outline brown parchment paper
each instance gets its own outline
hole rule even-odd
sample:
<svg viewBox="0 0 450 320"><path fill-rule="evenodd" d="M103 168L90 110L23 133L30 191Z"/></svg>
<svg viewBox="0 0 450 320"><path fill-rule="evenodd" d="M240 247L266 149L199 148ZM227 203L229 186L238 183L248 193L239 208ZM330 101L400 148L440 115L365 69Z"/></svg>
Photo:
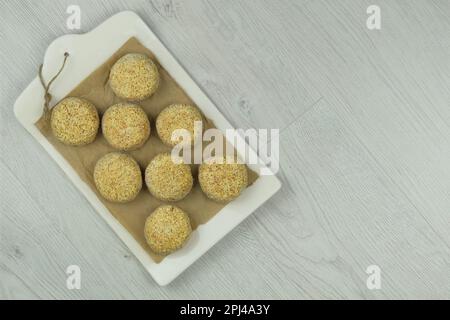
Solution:
<svg viewBox="0 0 450 320"><path fill-rule="evenodd" d="M180 103L195 104L176 82L158 62L153 53L142 45L136 38L131 38L106 61L66 96L81 97L87 99L95 104L101 116L109 106L122 101L114 95L108 84L109 71L112 66L122 55L129 53L142 53L147 55L155 61L158 66L161 79L160 86L153 96L139 103L144 109L150 118L151 124L151 136L144 146L137 150L128 152L139 164L143 173L150 160L159 152L170 152L171 148L163 144L158 138L154 124L156 117L163 108L173 103ZM61 155L65 158L79 175L97 195L110 212L129 232L152 258L156 262L160 262L164 257L154 254L147 245L144 236L144 223L149 214L160 205L166 203L153 197L149 192L144 183L143 189L133 202L121 204L110 202L102 198L96 189L93 179L93 171L97 160L106 154L117 150L108 145L100 130L95 141L89 145L78 147L64 145L54 138L48 124L43 116L36 124L36 126ZM198 166L193 164L194 186L190 194L184 199L173 204L180 207L188 213L194 230L200 225L206 223L227 204L214 202L206 197L201 190L197 178ZM249 175L249 184L253 183L258 177L256 173L248 169ZM205 128L215 127L209 119L205 119ZM61 77L71 76L63 73Z"/></svg>

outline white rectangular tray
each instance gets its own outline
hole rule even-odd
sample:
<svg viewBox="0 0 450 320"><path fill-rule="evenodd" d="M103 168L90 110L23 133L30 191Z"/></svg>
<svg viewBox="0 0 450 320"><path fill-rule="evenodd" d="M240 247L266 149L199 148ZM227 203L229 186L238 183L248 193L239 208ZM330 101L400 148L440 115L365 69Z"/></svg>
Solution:
<svg viewBox="0 0 450 320"><path fill-rule="evenodd" d="M274 175L263 175L237 199L228 204L207 223L198 227L185 247L167 257L159 264L154 262L144 250L127 231L113 216L97 197L95 193L84 183L69 164L38 130L34 124L42 116L44 91L37 76L15 101L14 110L17 119L44 148L63 170L69 178L139 260L159 285L168 284L275 193L282 185ZM155 54L160 63L171 75L192 99L207 117L211 119L220 130L233 128L230 124L143 21L134 12L124 11L113 16L88 33L79 35L65 35L53 41L46 50L44 61L43 76L47 80L56 73L62 62L64 52L70 52L70 58L63 72L51 88L53 98L52 103L59 101L102 64L131 37L136 37L141 43ZM258 165L248 165L257 172L264 166L261 161ZM238 144L238 153L243 154L242 144Z"/></svg>

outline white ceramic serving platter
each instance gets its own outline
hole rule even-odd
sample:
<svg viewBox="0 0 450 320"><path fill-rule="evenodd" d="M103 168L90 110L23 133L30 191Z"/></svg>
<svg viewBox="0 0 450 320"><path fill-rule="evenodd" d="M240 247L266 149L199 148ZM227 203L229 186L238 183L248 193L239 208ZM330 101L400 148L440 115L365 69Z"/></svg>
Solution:
<svg viewBox="0 0 450 320"><path fill-rule="evenodd" d="M63 170L69 178L134 254L159 285L168 284L275 193L282 185L274 175L262 175L237 199L228 204L207 223L198 227L186 245L180 250L170 255L158 264L154 262L151 258L119 222L113 216L97 197L95 193L81 179L69 164L46 139L34 125L43 113L43 99L44 91L37 76L15 101L14 109L17 119L44 148ZM131 37L136 37L141 43L155 54L160 63L173 77L199 107L206 116L212 120L219 129L224 130L232 127L206 95L196 84L145 23L134 12L124 11L113 16L91 31L85 34L64 35L52 42L45 52L43 75L47 82L57 72L61 65L64 52L69 52L70 56L64 70L51 87L52 104L60 100L103 63ZM259 173L261 168L268 170L261 162L256 165L248 165L252 169ZM244 144L238 143L237 152L243 154Z"/></svg>

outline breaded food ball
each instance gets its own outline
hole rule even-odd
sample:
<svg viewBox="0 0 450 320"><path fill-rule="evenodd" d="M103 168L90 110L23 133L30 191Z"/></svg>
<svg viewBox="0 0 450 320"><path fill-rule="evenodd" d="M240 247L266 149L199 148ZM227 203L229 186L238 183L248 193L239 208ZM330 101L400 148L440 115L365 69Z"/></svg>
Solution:
<svg viewBox="0 0 450 320"><path fill-rule="evenodd" d="M231 163L226 163L226 158L212 158L201 164L199 168L199 182L202 190L210 199L221 202L225 202L230 201L238 197L243 190L248 186L248 174L246 166L235 162Z"/></svg>
<svg viewBox="0 0 450 320"><path fill-rule="evenodd" d="M147 140L150 134L150 123L148 117L143 109L139 105L128 103L118 103L108 108L102 118L102 131L105 138L111 146L117 149L126 151L140 148Z"/></svg>
<svg viewBox="0 0 450 320"><path fill-rule="evenodd" d="M177 129L185 129L191 134L191 143L195 140L194 131L194 127L195 121L202 121L202 116L198 109L192 105L182 104L172 104L161 111L156 120L156 129L160 138L166 145L173 146L177 145L181 140L172 141L172 132ZM203 134L200 132L195 132L198 134Z"/></svg>
<svg viewBox="0 0 450 320"><path fill-rule="evenodd" d="M117 152L113 152L107 154L98 160L94 169L94 181L97 189L104 198L110 201L123 203L131 201L136 198L142 187L142 177L140 168L137 162L130 156L126 154Z"/></svg>
<svg viewBox="0 0 450 320"><path fill-rule="evenodd" d="M148 98L156 91L159 85L160 78L157 66L150 58L143 54L133 53L125 55L118 60L111 69L109 77L109 83L111 88L118 97L130 101L140 101Z"/></svg>
<svg viewBox="0 0 450 320"><path fill-rule="evenodd" d="M190 166L183 163L178 164L173 162L170 153L161 153L154 157L150 162L145 171L145 182L151 194L158 199L165 201L177 201L182 199L191 191L193 184L193 178Z"/></svg>
<svg viewBox="0 0 450 320"><path fill-rule="evenodd" d="M51 126L53 134L59 141L65 144L75 146L79 146L88 144L94 141L98 132L99 124L99 117L95 106L88 100L75 97L68 97L59 102L52 110L51 115Z"/></svg>
<svg viewBox="0 0 450 320"><path fill-rule="evenodd" d="M186 242L192 232L189 216L182 210L176 206L168 205L164 205L159 207L154 211L150 215L146 220L144 230L144 234L147 242L152 251L161 255L166 255L180 249Z"/></svg>

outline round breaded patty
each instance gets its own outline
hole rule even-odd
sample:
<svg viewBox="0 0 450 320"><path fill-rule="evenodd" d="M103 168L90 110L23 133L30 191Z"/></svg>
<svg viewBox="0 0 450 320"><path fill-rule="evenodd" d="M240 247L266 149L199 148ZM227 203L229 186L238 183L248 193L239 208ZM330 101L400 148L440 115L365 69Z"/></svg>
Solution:
<svg viewBox="0 0 450 320"><path fill-rule="evenodd" d="M86 145L94 141L98 132L99 124L99 117L95 106L88 100L75 97L68 97L59 102L52 110L50 122L53 134L59 141L65 144L76 146Z"/></svg>
<svg viewBox="0 0 450 320"><path fill-rule="evenodd" d="M138 149L146 142L150 135L150 122L144 110L139 105L128 103L118 103L108 108L102 118L102 131L105 138L110 145L115 148L123 151Z"/></svg>
<svg viewBox="0 0 450 320"><path fill-rule="evenodd" d="M190 166L183 163L177 164L172 161L170 153L161 153L154 157L150 162L145 171L145 182L151 194L155 197L164 201L177 201L182 199L191 191L193 184L193 178Z"/></svg>
<svg viewBox="0 0 450 320"><path fill-rule="evenodd" d="M192 232L189 216L182 210L176 206L168 205L164 205L159 207L149 215L145 222L144 233L146 241L153 252L162 255L166 255L180 249L185 244Z"/></svg>
<svg viewBox="0 0 450 320"><path fill-rule="evenodd" d="M137 162L130 156L126 154L117 152L113 152L107 154L98 160L94 169L94 181L97 189L102 196L106 199L113 202L129 202L136 198L142 187L142 177L140 168Z"/></svg>
<svg viewBox="0 0 450 320"><path fill-rule="evenodd" d="M234 163L226 163L226 158L212 158L200 165L198 178L202 190L210 199L221 202L225 202L230 201L238 197L243 190L248 186L248 174L246 166L244 164Z"/></svg>
<svg viewBox="0 0 450 320"><path fill-rule="evenodd" d="M159 85L160 78L157 66L150 58L143 54L131 53L123 56L115 63L111 69L109 77L109 84L114 93L121 98L130 101L141 101L151 96L157 89Z"/></svg>
<svg viewBox="0 0 450 320"><path fill-rule="evenodd" d="M172 140L172 132L178 129L186 129L190 133L191 139L191 143L195 140L194 129L195 121L203 121L200 111L195 106L184 104L172 104L161 111L156 120L156 128L159 138L167 145L174 146L182 140ZM197 134L201 134L201 132L196 132Z"/></svg>

